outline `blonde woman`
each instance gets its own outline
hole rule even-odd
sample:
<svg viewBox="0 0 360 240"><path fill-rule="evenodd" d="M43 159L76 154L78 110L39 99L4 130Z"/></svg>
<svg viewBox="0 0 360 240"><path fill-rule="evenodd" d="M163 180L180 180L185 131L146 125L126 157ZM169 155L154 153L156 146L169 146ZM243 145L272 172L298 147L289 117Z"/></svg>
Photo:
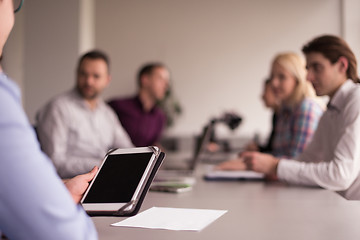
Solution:
<svg viewBox="0 0 360 240"><path fill-rule="evenodd" d="M288 158L293 158L303 151L306 146L310 141L317 127L320 118L325 108L321 101L317 98L313 87L306 79L306 75L305 60L295 53L289 52L277 54L271 64L270 83L276 98L280 103L280 107L276 114L276 122L274 132L274 137L271 148L271 154L277 157ZM227 161L217 166L217 168L227 170L241 170L246 168L241 158L238 159Z"/></svg>
<svg viewBox="0 0 360 240"><path fill-rule="evenodd" d="M273 150L272 154L279 157L294 157L302 152L311 139L316 129L319 120L325 108L316 96L315 91L311 83L306 80L306 74L305 61L298 55L291 52L278 54L272 62L271 79L271 83L276 97L280 100L281 104L280 110L277 114L277 122L275 128L275 134L273 142Z"/></svg>

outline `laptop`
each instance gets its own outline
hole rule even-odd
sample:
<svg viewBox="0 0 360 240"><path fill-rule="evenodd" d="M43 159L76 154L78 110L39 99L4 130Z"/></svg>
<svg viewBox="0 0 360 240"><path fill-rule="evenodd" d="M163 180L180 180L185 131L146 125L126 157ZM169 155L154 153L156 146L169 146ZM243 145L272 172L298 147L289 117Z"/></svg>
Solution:
<svg viewBox="0 0 360 240"><path fill-rule="evenodd" d="M167 159L158 171L155 177L154 182L161 182L165 181L169 182L184 182L190 184L194 183L195 179L193 176L197 166L201 160L201 155L206 151L206 147L210 141L210 138L213 126L214 125L210 124L205 127L201 136L197 141L196 146L194 150L193 155L190 159L179 158L177 159L171 159L171 157L176 157L171 155L167 155Z"/></svg>

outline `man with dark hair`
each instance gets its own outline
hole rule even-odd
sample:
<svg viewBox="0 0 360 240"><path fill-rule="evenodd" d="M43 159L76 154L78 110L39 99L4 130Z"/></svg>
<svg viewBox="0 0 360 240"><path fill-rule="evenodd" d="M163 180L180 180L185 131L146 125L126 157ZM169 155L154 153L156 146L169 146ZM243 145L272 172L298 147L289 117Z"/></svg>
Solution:
<svg viewBox="0 0 360 240"><path fill-rule="evenodd" d="M77 69L77 82L75 88L51 100L39 113L37 117L37 126L38 134L42 149L53 161L61 178L67 178L87 172L95 166L100 164L107 151L113 148L122 148L133 147L131 140L119 122L116 116L109 106L101 99L100 94L108 85L111 79L109 71L109 60L105 53L98 51L92 51L85 54L80 58Z"/></svg>
<svg viewBox="0 0 360 240"><path fill-rule="evenodd" d="M138 147L158 144L160 138L166 123L166 117L162 110L158 107L158 103L163 100L168 89L170 75L168 69L162 63L151 63L143 66L140 70L137 78L139 89L137 95L132 97L109 100L109 104L117 114L120 121L129 135L133 143Z"/></svg>
<svg viewBox="0 0 360 240"><path fill-rule="evenodd" d="M248 168L256 171L275 176L288 183L312 186L318 186L338 192L346 198L360 200L360 87L355 56L345 41L338 37L326 35L316 38L303 47L303 52L306 56L308 73L307 78L313 85L318 96L329 96L328 110L323 114L311 143L296 160L280 159L271 155L245 151L242 155Z"/></svg>
<svg viewBox="0 0 360 240"><path fill-rule="evenodd" d="M81 65L85 59L99 60L103 60L107 67L107 72L110 73L110 61L108 56L103 52L99 50L94 50L86 53L81 56L78 62L77 71L78 73L81 69Z"/></svg>

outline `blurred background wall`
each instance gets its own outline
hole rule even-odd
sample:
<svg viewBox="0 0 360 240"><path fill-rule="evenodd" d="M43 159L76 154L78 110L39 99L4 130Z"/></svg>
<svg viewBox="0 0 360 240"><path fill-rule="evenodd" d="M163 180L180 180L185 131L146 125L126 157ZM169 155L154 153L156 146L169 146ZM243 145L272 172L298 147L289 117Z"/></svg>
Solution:
<svg viewBox="0 0 360 240"><path fill-rule="evenodd" d="M263 106L260 96L264 79L268 76L271 61L275 54L284 51L293 51L301 54L301 47L311 39L322 34L334 34L344 37L360 59L360 17L358 13L360 1L354 0L306 0L300 1L290 0L196 0L65 0L61 1L49 0L25 0L23 8L16 16L16 23L10 40L5 49L3 66L5 70L22 88L24 108L33 124L38 109L54 96L73 87L75 80L75 67L79 56L89 49L97 48L106 51L111 59L111 70L113 77L111 85L104 93L105 100L117 96L129 96L136 92L135 76L140 65L150 61L162 61L171 69L173 92L184 110L176 120L175 124L166 131L166 136L187 136L199 133L209 119L220 115L225 111L235 111L243 116L243 123L234 133L220 126L219 134L229 136L252 136L256 133L263 137L269 133L271 112Z"/></svg>

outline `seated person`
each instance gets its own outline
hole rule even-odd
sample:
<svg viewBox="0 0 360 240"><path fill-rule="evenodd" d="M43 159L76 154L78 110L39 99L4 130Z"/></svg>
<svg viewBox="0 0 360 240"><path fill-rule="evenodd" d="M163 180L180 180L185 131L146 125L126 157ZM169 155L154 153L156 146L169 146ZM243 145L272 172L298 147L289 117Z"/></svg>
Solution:
<svg viewBox="0 0 360 240"><path fill-rule="evenodd" d="M124 98L110 99L109 104L116 113L121 123L129 135L135 146L140 147L153 145L157 145L166 124L166 118L164 112L158 107L158 103L163 100L168 89L170 75L168 69L162 63L150 63L142 67L139 72L137 78L139 90L136 96Z"/></svg>
<svg viewBox="0 0 360 240"><path fill-rule="evenodd" d="M38 136L43 150L51 159L55 165L58 173L61 178L68 178L90 171L93 167L99 165L107 152L113 148L126 148L133 147L131 140L119 122L115 114L107 104L101 99L100 95L103 90L110 83L109 62L108 57L103 53L99 51L92 51L85 54L80 58L77 69L77 80L75 88L58 96L53 99L40 110L37 117L37 126Z"/></svg>
<svg viewBox="0 0 360 240"><path fill-rule="evenodd" d="M294 53L281 53L276 56L272 62L271 75L271 84L276 98L280 101L280 105L276 115L276 123L275 127L271 153L276 156L280 157L289 158L294 157L301 153L310 141L317 127L319 120L323 113L324 107L320 100L316 97L314 89L306 79L306 74L305 63L301 57ZM237 159L228 161L220 164L217 168L224 169L234 169L245 170L245 165L240 157Z"/></svg>
<svg viewBox="0 0 360 240"><path fill-rule="evenodd" d="M262 99L266 107L271 109L273 111L272 122L272 127L270 135L268 138L267 142L265 145L261 145L258 143L258 139L256 139L248 144L245 148L245 150L251 151L270 152L272 151L272 145L274 137L275 132L276 120L276 114L279 109L279 105L280 105L279 101L275 96L274 90L273 89L271 85L271 81L270 79L266 79L264 86L262 95Z"/></svg>
<svg viewBox="0 0 360 240"><path fill-rule="evenodd" d="M360 200L360 91L359 78L357 72L357 65L355 56L345 41L337 36L325 35L314 39L304 46L302 50L306 57L307 62L306 66L308 70L307 78L313 85L318 96L329 96L328 108L321 119L312 141L298 158L287 159L257 152L244 152L242 156L248 169L274 176L283 181L293 184L311 186L319 186L339 193L347 199Z"/></svg>
<svg viewBox="0 0 360 240"><path fill-rule="evenodd" d="M22 107L20 90L13 81L9 79L0 66L0 184L0 239L5 235L10 239L35 239L39 240L56 239L81 239L94 240L98 239L95 227L92 221L81 206L74 203L78 203L97 170L95 167L91 172L66 181L64 185L57 174L52 163L41 151L33 128L30 124ZM0 1L0 62L3 56L3 48L14 24L14 10L19 11L22 4L15 6L16 1Z"/></svg>

